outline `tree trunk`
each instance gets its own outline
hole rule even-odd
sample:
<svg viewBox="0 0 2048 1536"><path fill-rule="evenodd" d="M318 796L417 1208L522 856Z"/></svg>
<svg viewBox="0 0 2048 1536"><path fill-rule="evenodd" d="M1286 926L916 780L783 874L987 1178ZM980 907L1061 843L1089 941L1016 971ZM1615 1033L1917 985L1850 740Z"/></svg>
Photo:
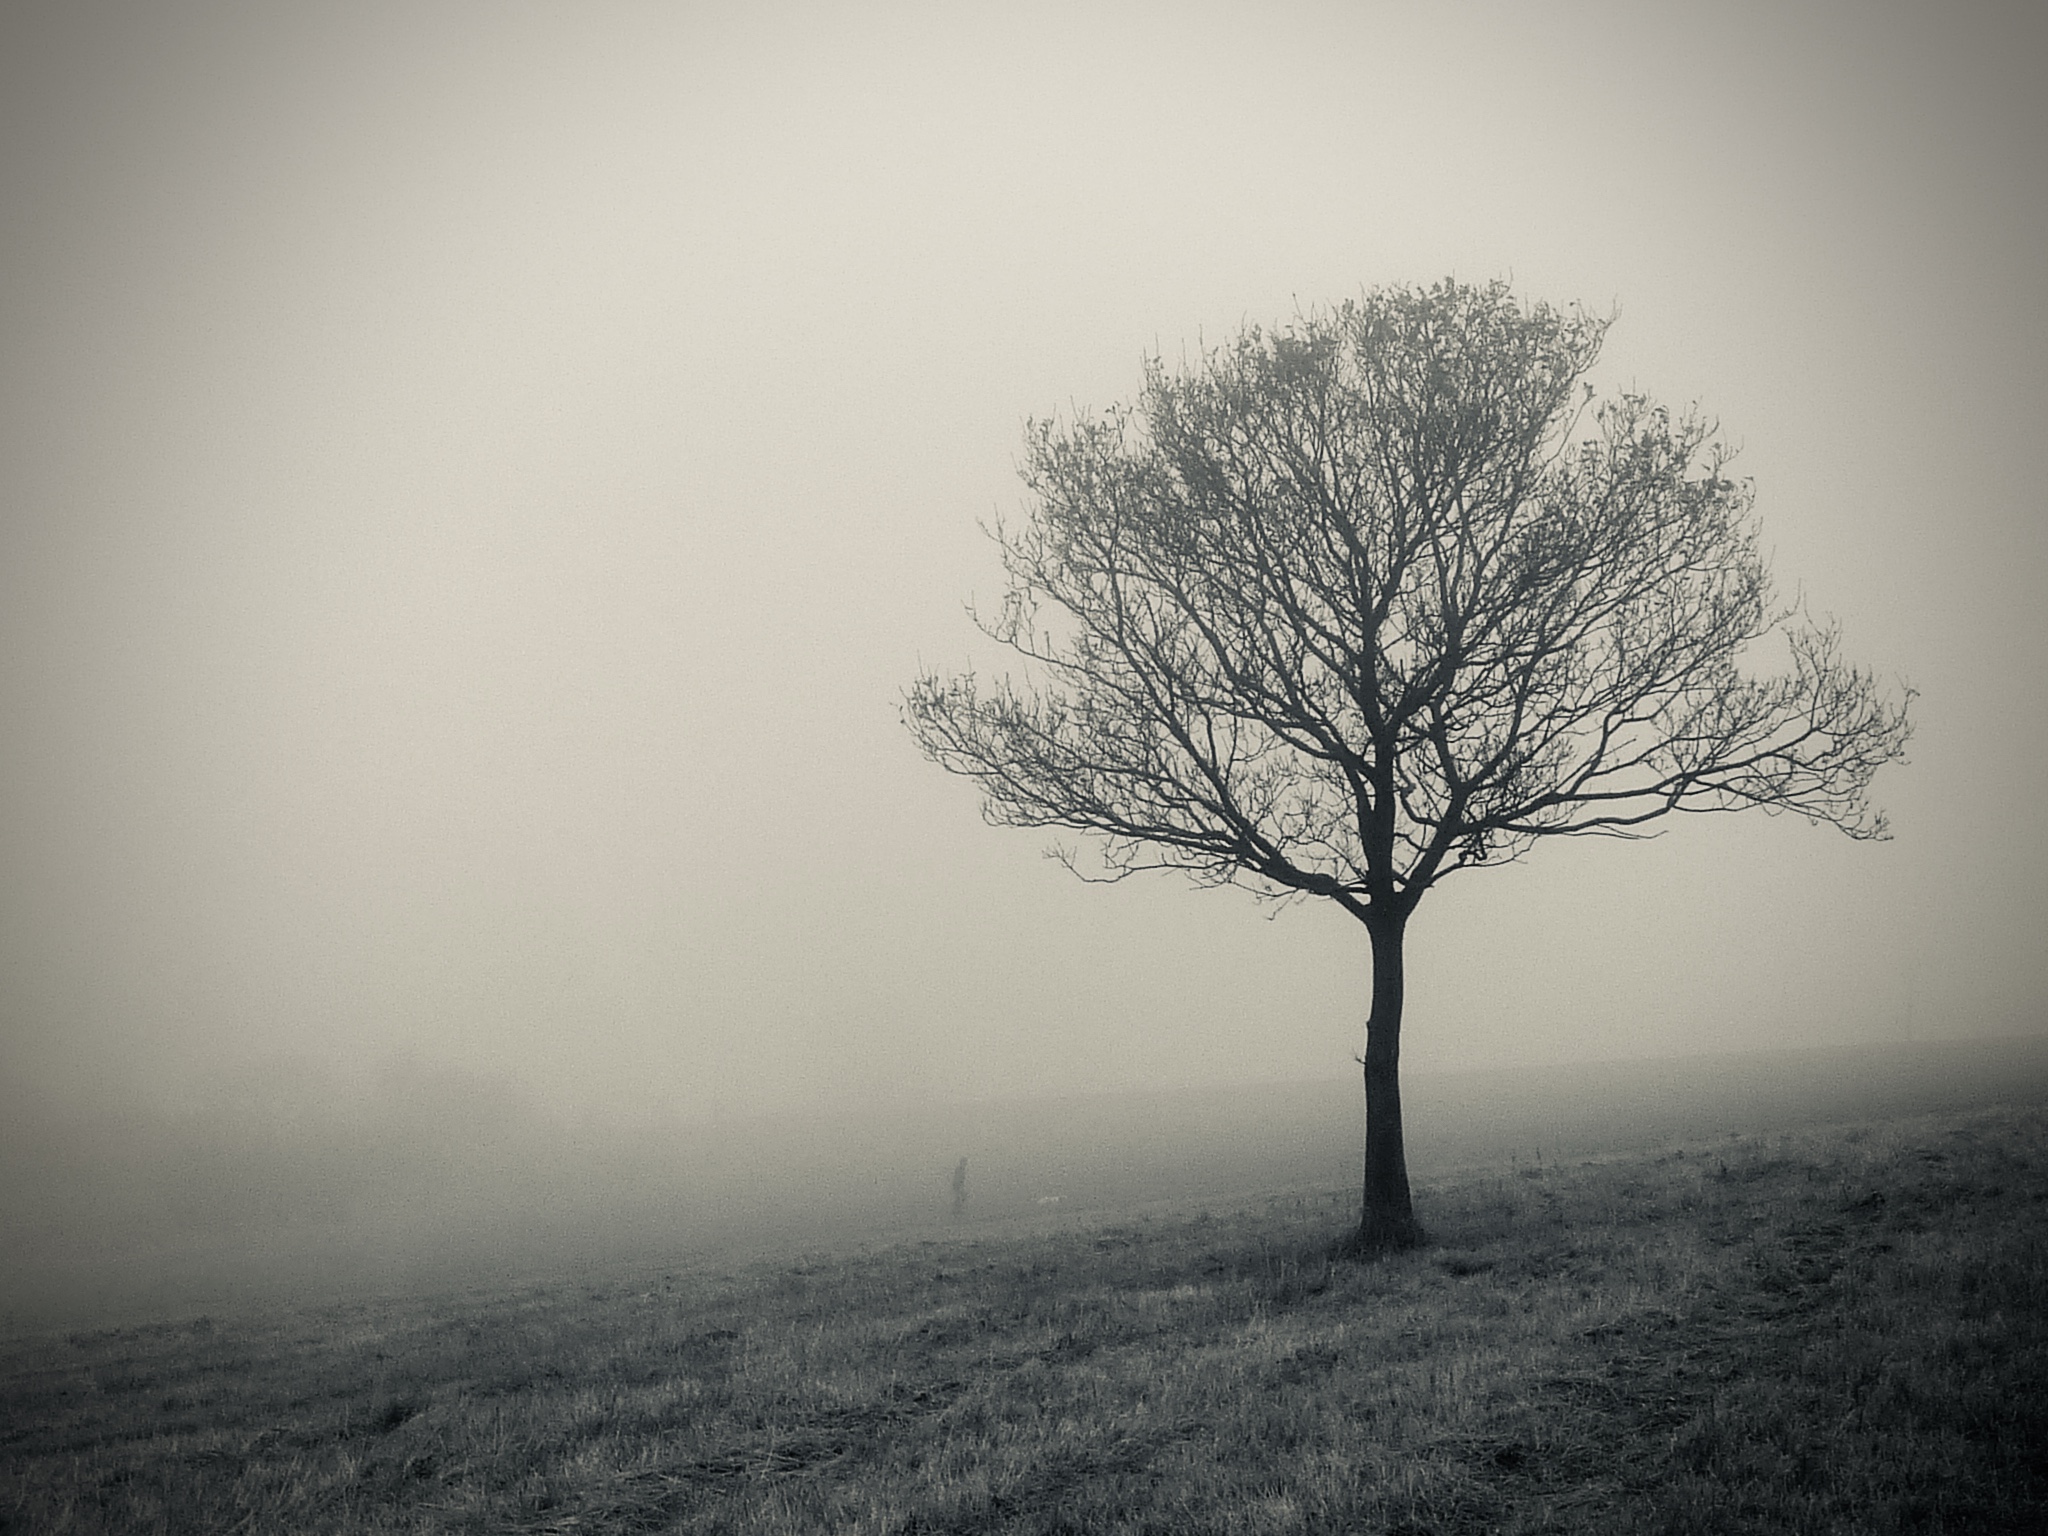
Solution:
<svg viewBox="0 0 2048 1536"><path fill-rule="evenodd" d="M1363 1065L1366 1109L1365 1160L1361 1223L1352 1246L1359 1253L1379 1253L1419 1246L1425 1235L1413 1212L1405 1158L1398 1069L1404 986L1403 948L1406 917L1367 921L1373 960L1372 1000Z"/></svg>

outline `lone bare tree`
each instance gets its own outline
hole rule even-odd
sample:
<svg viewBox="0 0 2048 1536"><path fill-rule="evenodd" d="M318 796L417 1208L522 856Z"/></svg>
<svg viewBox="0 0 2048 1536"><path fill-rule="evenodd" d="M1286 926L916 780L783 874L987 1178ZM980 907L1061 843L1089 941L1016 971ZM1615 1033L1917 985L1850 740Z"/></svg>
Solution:
<svg viewBox="0 0 2048 1536"><path fill-rule="evenodd" d="M1138 403L1087 419L1033 423L1024 477L1035 501L1027 524L994 530L1010 582L1002 612L982 626L1043 674L1038 687L926 673L906 693L905 721L934 762L979 782L991 823L1098 833L1099 864L1055 850L1078 874L1104 880L1162 867L1273 897L1327 897L1364 924L1373 981L1363 1062L1367 1126L1360 1250L1419 1243L1405 1160L1398 1075L1405 927L1423 893L1457 869L1518 858L1545 836L1631 836L1669 812L1790 811L1866 840L1886 833L1866 794L1875 770L1904 753L1907 702L1840 657L1835 630L1774 605L1744 484L1705 423L1630 393L1600 402L1586 383L1609 321L1516 300L1504 284L1426 288L1386 288L1270 333L1253 327L1175 374L1155 358ZM1754 677L1741 664L1762 643L1778 648L1783 671Z"/></svg>

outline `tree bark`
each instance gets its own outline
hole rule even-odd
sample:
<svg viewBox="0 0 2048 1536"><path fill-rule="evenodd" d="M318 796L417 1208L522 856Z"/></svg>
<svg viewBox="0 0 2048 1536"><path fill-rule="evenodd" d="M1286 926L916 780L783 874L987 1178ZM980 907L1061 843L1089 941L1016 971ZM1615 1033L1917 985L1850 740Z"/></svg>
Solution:
<svg viewBox="0 0 2048 1536"><path fill-rule="evenodd" d="M1399 1082L1399 1045L1404 996L1404 917L1366 921L1371 941L1373 988L1363 1065L1366 1111L1365 1158L1361 1223L1351 1246L1359 1253L1380 1253L1419 1246L1426 1237L1413 1212L1405 1155Z"/></svg>

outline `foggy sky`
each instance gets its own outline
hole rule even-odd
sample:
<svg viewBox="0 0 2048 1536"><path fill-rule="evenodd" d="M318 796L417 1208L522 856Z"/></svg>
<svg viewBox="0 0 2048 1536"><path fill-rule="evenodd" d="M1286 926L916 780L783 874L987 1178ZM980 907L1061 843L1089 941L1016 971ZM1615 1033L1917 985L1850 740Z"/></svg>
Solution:
<svg viewBox="0 0 2048 1536"><path fill-rule="evenodd" d="M1841 620L1849 654L1920 691L1911 763L1878 776L1896 839L1866 846L1788 818L1691 818L1654 843L1564 842L1432 892L1411 925L1407 1061L1445 1067L2038 1032L2047 1027L2048 506L2039 463L2048 414L2048 19L2034 6L499 4L9 4L0 17L0 1068L16 1088L63 1102L374 1092L394 1068L484 1078L565 1114L726 1116L797 1106L1353 1075L1369 984L1362 932L1339 914L1149 880L1092 888L1045 860L1034 834L983 827L972 790L921 760L896 714L919 666L990 665L961 608L1001 592L982 522L1016 512L1025 419L1131 398L1144 364L1382 283L1508 277L1522 296L1619 312L1597 379L1705 410L1741 450L1782 594Z"/></svg>

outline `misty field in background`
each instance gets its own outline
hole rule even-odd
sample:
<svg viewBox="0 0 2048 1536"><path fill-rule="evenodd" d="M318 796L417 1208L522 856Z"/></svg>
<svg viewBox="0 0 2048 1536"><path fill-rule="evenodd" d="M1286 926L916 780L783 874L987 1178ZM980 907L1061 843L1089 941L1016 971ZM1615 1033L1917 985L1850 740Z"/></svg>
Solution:
<svg viewBox="0 0 2048 1536"><path fill-rule="evenodd" d="M604 1126L561 1121L489 1080L386 1072L293 1097L261 1077L184 1116L151 1115L132 1105L61 1117L0 1083L0 1333L146 1321L281 1300L304 1304L528 1279L574 1269L663 1262L712 1262L955 1233L953 1174L967 1158L965 1231L997 1233L1012 1223L1127 1214L1156 1203L1334 1186L1357 1176L1359 1116L1355 1078L1243 1086L1224 1090L904 1105L894 1113L760 1117L704 1127L673 1119ZM2048 1100L2048 1040L2020 1039L1851 1051L1800 1051L1413 1075L1412 1153L1423 1176L1437 1178L1533 1160L1618 1154L1730 1133L1771 1134L1829 1123Z"/></svg>
<svg viewBox="0 0 2048 1536"><path fill-rule="evenodd" d="M1629 1157L1519 1165L1428 1185L1441 1244L1370 1265L1331 1262L1329 1236L1347 1197L1336 1188L1027 1235L936 1240L724 1272L658 1268L426 1300L220 1317L17 1341L0 1360L0 1529L50 1533L217 1530L867 1532L1235 1531L1964 1533L2031 1529L2048 1484L2048 1114L2018 1106L1801 1134L1713 1140Z"/></svg>

